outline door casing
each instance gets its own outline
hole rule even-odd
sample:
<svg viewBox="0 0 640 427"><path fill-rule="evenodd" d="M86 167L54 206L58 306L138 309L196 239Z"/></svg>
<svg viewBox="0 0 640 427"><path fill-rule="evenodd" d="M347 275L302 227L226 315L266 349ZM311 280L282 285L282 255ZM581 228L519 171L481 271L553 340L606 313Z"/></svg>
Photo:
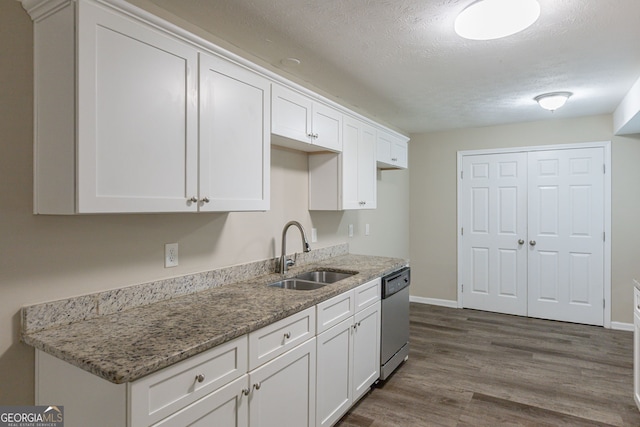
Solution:
<svg viewBox="0 0 640 427"><path fill-rule="evenodd" d="M604 228L605 232L604 255L604 327L611 328L611 209L611 178L612 174L611 161L611 141L594 142L551 145L517 147L498 149L466 150L457 152L457 271L457 308L463 308L462 293L463 262L461 249L462 243L462 236L461 232L462 224L462 184L461 173L463 169L463 157L471 155L530 152L539 151L602 147L604 151L604 165L605 169L604 180Z"/></svg>

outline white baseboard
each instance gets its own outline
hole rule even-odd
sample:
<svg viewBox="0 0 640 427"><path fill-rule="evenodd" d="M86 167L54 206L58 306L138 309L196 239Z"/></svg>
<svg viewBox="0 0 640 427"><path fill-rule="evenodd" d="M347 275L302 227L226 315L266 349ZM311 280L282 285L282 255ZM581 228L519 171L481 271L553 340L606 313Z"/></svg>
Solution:
<svg viewBox="0 0 640 427"><path fill-rule="evenodd" d="M634 326L632 323L614 322L612 320L611 325L611 329L616 330L629 331L633 332L634 330Z"/></svg>
<svg viewBox="0 0 640 427"><path fill-rule="evenodd" d="M414 296L410 296L410 301L415 303L435 305L440 306L452 308L458 308L458 303L454 300L448 300L431 298L427 298Z"/></svg>

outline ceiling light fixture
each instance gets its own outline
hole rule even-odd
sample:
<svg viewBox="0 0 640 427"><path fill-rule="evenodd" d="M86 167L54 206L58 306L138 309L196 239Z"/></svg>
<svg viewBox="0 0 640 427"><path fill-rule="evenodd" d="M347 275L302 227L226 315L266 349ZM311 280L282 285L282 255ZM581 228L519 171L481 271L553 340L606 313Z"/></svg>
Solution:
<svg viewBox="0 0 640 427"><path fill-rule="evenodd" d="M568 98L572 96L572 92L553 92L536 96L534 99L541 107L552 112L561 107L567 102Z"/></svg>
<svg viewBox="0 0 640 427"><path fill-rule="evenodd" d="M463 38L474 40L490 40L505 37L521 31L532 25L540 15L540 6L537 0L477 0L462 11L455 20L455 32Z"/></svg>

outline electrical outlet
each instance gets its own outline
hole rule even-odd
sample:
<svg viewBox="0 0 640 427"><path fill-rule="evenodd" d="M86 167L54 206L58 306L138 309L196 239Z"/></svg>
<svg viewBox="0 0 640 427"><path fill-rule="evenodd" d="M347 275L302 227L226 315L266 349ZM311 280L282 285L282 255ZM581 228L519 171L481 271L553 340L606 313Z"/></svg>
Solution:
<svg viewBox="0 0 640 427"><path fill-rule="evenodd" d="M349 237L353 237L354 233L354 228L353 224L349 224L348 227L348 235Z"/></svg>
<svg viewBox="0 0 640 427"><path fill-rule="evenodd" d="M313 243L317 242L317 230L316 228L312 228L311 231L311 242Z"/></svg>
<svg viewBox="0 0 640 427"><path fill-rule="evenodd" d="M365 224L365 236L369 236L370 234L370 226L369 224Z"/></svg>
<svg viewBox="0 0 640 427"><path fill-rule="evenodd" d="M168 244L165 244L165 268L173 267L178 266L178 243L172 243Z"/></svg>

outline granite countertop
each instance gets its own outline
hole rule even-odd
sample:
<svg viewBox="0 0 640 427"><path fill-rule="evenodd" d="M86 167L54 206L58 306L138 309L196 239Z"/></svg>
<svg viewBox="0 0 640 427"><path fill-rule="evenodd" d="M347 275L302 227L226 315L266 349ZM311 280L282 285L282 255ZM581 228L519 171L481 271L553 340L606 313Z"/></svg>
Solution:
<svg viewBox="0 0 640 427"><path fill-rule="evenodd" d="M230 340L258 329L404 266L407 262L401 259L348 254L297 267L290 268L287 277L320 268L359 272L348 278L313 291L298 291L265 286L280 279L280 274L263 275L253 279L221 286L109 315L25 334L21 337L25 343L61 359L116 384L130 382Z"/></svg>

